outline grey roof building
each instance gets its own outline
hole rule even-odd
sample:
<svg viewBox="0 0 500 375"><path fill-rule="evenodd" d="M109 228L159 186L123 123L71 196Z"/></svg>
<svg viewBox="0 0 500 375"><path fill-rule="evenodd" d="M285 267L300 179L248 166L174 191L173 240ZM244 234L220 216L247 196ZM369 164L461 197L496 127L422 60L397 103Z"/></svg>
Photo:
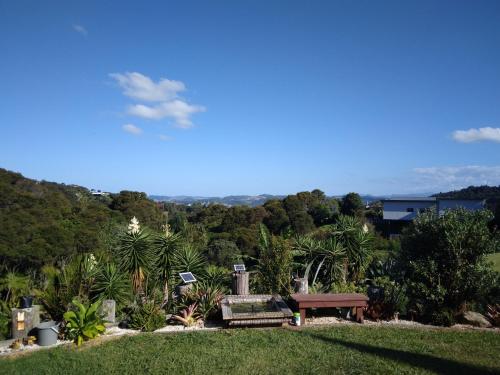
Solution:
<svg viewBox="0 0 500 375"><path fill-rule="evenodd" d="M388 199L382 200L383 206L383 220L410 221L416 218L418 214L430 209L433 209L441 215L448 209L464 208L473 211L483 209L485 206L485 200L469 199L453 199L429 197L417 197L413 198L404 198Z"/></svg>

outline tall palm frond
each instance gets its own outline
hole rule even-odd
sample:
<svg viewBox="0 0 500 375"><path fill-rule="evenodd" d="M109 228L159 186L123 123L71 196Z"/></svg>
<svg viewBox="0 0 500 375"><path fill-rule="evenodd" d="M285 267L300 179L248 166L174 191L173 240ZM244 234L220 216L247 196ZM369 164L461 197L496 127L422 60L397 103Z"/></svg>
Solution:
<svg viewBox="0 0 500 375"><path fill-rule="evenodd" d="M196 276L200 277L203 275L205 267L207 263L201 252L192 246L188 244L184 244L176 250L173 255L172 262L172 269L176 275L181 272L192 272Z"/></svg>
<svg viewBox="0 0 500 375"><path fill-rule="evenodd" d="M163 299L162 306L165 306L169 300L169 283L173 281L173 263L174 255L182 245L182 238L180 233L174 233L169 231L169 227L165 226L165 232L153 238L152 244L158 258L158 266L160 277L163 282Z"/></svg>
<svg viewBox="0 0 500 375"><path fill-rule="evenodd" d="M146 277L155 274L157 263L157 256L151 244L151 235L143 229L135 231L130 231L122 233L120 237L120 243L117 249L117 257L119 262L120 268L131 275L134 292L143 292L144 281Z"/></svg>
<svg viewBox="0 0 500 375"><path fill-rule="evenodd" d="M109 263L102 266L96 276L95 282L91 290L96 294L94 300L106 299L113 299L119 304L125 303L130 297L131 287L129 278L113 263Z"/></svg>

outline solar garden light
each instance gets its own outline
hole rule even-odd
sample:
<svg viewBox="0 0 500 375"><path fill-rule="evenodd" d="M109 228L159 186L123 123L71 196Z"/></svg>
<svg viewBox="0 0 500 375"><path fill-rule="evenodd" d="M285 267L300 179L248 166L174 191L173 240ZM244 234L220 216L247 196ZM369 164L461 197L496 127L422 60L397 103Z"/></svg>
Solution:
<svg viewBox="0 0 500 375"><path fill-rule="evenodd" d="M188 291L192 288L193 283L197 281L195 277L192 273L193 272L183 272L179 273L179 275L183 282L183 283L176 287L176 291L177 295L182 296L186 295Z"/></svg>
<svg viewBox="0 0 500 375"><path fill-rule="evenodd" d="M232 291L234 295L249 295L249 274L246 270L245 264L234 264L233 267L234 270L233 275L233 286Z"/></svg>

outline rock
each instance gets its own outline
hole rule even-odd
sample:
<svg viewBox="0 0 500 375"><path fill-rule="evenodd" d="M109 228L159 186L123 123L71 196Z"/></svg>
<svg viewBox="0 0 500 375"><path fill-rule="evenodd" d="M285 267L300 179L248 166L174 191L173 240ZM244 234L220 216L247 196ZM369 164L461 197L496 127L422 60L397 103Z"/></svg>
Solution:
<svg viewBox="0 0 500 375"><path fill-rule="evenodd" d="M481 314L476 312L470 311L465 311L460 318L460 321L465 324L468 324L473 326L485 328L487 327L491 327L491 323Z"/></svg>

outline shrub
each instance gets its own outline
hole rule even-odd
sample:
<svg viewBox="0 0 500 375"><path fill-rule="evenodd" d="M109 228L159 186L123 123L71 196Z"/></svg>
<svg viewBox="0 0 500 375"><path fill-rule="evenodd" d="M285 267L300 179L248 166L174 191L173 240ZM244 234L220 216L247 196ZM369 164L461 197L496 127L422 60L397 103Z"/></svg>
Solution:
<svg viewBox="0 0 500 375"><path fill-rule="evenodd" d="M186 308L192 305L197 305L197 314L204 320L214 318L220 310L220 303L224 295L224 291L215 284L208 283L205 281L201 281L194 284L193 290L179 300L179 308Z"/></svg>
<svg viewBox="0 0 500 375"><path fill-rule="evenodd" d="M292 269L293 253L292 248L288 241L280 237L270 236L265 227L261 224L260 231L260 256L258 260L259 291L266 293L288 295L292 289L290 285Z"/></svg>
<svg viewBox="0 0 500 375"><path fill-rule="evenodd" d="M440 217L434 212L424 213L418 217L412 225L404 232L402 240L402 248L399 259L405 276L409 300L409 307L414 314L423 321L428 321L440 324L451 324L454 316L465 310L467 305L484 299L483 290L487 290L486 285L491 278L491 271L486 264L485 255L493 251L496 245L493 237L488 228L488 223L491 219L491 213L487 211L477 211L473 212L462 209L448 211Z"/></svg>
<svg viewBox="0 0 500 375"><path fill-rule="evenodd" d="M157 304L152 300L142 302L137 305L132 307L132 311L130 314L129 328L135 329L146 332L151 332L155 330L165 326L166 322L166 318L164 310Z"/></svg>
<svg viewBox="0 0 500 375"><path fill-rule="evenodd" d="M65 326L65 334L67 338L72 340L79 346L85 341L93 339L106 330L101 320L97 314L97 310L100 304L98 301L89 306L91 307L86 307L75 299L72 303L77 309L76 311L69 311L64 314Z"/></svg>
<svg viewBox="0 0 500 375"><path fill-rule="evenodd" d="M369 305L367 311L367 315L374 319L393 319L396 313L406 314L406 308L407 300L404 287L386 276L384 277L378 277L370 281L372 285L368 287Z"/></svg>
<svg viewBox="0 0 500 375"><path fill-rule="evenodd" d="M5 301L0 301L0 340L4 340L9 336L10 330L10 320L11 318L10 313L10 309Z"/></svg>

